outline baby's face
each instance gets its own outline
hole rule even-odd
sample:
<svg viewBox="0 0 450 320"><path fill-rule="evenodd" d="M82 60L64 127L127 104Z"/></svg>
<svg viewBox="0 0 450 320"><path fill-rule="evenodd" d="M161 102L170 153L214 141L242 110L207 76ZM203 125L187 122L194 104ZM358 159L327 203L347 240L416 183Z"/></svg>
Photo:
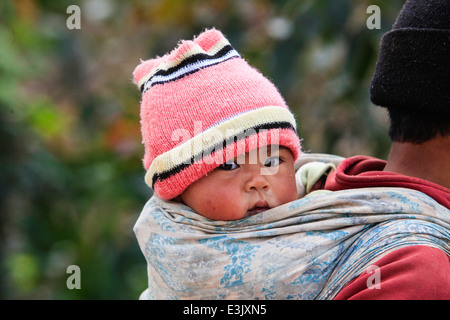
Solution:
<svg viewBox="0 0 450 320"><path fill-rule="evenodd" d="M203 216L213 220L235 220L244 218L297 199L297 192L295 179L294 160L291 151L286 148L277 146L273 147L255 149L240 157L224 164L214 170L193 183L177 198Z"/></svg>

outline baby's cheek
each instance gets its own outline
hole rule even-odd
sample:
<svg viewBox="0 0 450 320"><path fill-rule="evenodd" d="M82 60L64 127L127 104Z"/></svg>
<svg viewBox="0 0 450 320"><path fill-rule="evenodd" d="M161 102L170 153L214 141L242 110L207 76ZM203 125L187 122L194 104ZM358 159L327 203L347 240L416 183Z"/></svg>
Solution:
<svg viewBox="0 0 450 320"><path fill-rule="evenodd" d="M214 199L208 198L205 202L204 206L204 210L208 211L209 212L213 213L213 214L218 212L218 203Z"/></svg>
<svg viewBox="0 0 450 320"><path fill-rule="evenodd" d="M221 220L234 220L243 218L247 210L247 207L244 202L242 198L238 193L234 192L227 192L225 191L220 194L215 195L213 199L209 202L209 206L217 217Z"/></svg>

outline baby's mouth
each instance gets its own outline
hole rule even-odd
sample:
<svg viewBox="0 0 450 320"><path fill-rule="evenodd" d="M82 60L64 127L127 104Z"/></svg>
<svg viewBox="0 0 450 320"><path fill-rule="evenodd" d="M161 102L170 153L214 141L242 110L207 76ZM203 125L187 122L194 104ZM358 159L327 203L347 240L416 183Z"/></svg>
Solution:
<svg viewBox="0 0 450 320"><path fill-rule="evenodd" d="M270 209L268 202L264 200L260 200L250 209L247 211L246 216L250 216L255 215Z"/></svg>

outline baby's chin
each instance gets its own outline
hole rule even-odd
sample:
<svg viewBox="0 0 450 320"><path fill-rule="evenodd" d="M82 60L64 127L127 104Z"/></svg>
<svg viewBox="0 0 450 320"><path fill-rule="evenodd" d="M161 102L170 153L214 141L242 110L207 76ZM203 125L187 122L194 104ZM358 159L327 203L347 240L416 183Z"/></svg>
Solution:
<svg viewBox="0 0 450 320"><path fill-rule="evenodd" d="M271 208L267 203L262 206L257 206L251 209L247 210L238 210L237 208L235 212L240 212L240 213L236 215L230 214L232 213L229 214L227 219L222 219L225 220L231 220L229 221L244 219L253 216L257 215L271 209Z"/></svg>
<svg viewBox="0 0 450 320"><path fill-rule="evenodd" d="M266 211L270 209L270 207L260 207L256 208L249 210L245 213L245 218L248 217L259 214Z"/></svg>

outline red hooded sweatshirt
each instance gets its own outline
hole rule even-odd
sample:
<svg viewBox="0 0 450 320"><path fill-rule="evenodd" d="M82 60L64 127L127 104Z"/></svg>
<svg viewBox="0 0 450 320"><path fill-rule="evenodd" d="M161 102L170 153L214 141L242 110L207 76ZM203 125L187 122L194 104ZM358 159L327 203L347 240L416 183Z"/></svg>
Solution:
<svg viewBox="0 0 450 320"><path fill-rule="evenodd" d="M384 256L373 264L377 268L363 273L349 282L336 296L334 300L370 300L381 299L385 300L450 299L450 257L442 250L427 246L419 245L415 245L398 249ZM356 156L344 160L328 178L324 189L334 191L359 188L376 187L399 187L417 190L426 194L445 207L450 209L450 189L444 187L428 181L391 172L383 172L387 161L365 156ZM378 277L379 283L374 282Z"/></svg>

